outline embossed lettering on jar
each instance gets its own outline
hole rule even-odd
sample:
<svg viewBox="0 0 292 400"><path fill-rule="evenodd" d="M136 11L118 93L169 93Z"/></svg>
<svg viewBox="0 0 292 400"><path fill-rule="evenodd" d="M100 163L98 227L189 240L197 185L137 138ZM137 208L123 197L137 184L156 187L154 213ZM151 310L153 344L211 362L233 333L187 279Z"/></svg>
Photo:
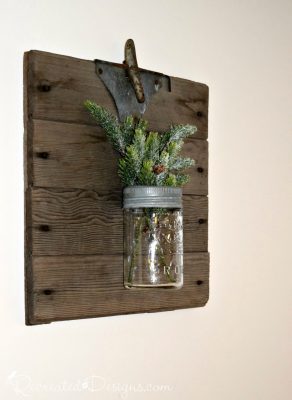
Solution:
<svg viewBox="0 0 292 400"><path fill-rule="evenodd" d="M124 286L127 288L181 288L183 284L183 223L182 200L182 192L180 188L172 187L135 186L124 188Z"/></svg>

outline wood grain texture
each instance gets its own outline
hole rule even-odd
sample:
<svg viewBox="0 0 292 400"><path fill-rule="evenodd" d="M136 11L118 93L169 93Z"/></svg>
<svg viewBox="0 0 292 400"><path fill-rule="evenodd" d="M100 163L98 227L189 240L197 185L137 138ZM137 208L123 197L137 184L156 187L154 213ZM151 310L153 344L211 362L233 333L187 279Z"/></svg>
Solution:
<svg viewBox="0 0 292 400"><path fill-rule="evenodd" d="M27 325L70 319L143 312L159 311L202 306L207 302L209 289L208 222L208 150L207 136L208 128L208 89L206 85L170 76L171 91L160 91L154 95L145 115L150 123L150 129L158 131L166 130L171 123L194 124L199 128L197 134L186 142L184 155L197 159L197 165L191 170L191 181L184 189L184 221L185 283L181 290L146 289L128 290L123 288L123 263L122 256L123 228L121 187L116 171L116 155L106 140L103 132L88 115L82 104L88 97L116 113L114 102L95 71L94 62L65 56L30 50L24 57L24 129L25 215L25 269L26 321Z"/></svg>
<svg viewBox="0 0 292 400"><path fill-rule="evenodd" d="M108 142L102 129L97 126L89 126L76 124L34 120L33 125L33 141L34 145L33 166L34 185L42 187L76 188L97 190L104 193L121 190L121 184L117 172L117 156ZM208 191L208 142L203 140L191 140L185 142L183 155L196 159L196 165L189 170L191 181L184 187L184 193L200 195L206 195ZM203 168L202 172L199 167Z"/></svg>
<svg viewBox="0 0 292 400"><path fill-rule="evenodd" d="M32 106L32 118L93 125L94 123L84 108L83 104L86 99L93 100L109 109L112 113L116 113L114 102L108 92L100 78L96 75L94 62L38 51L30 51L30 59L32 64L33 82L31 90ZM203 84L190 81L184 79L171 77L171 92L161 91L154 95L144 117L149 121L150 129L159 131L166 130L171 123L178 124L195 124L198 129L197 137L206 139L208 129L208 87Z"/></svg>
<svg viewBox="0 0 292 400"><path fill-rule="evenodd" d="M104 195L88 190L56 190L40 188L35 188L32 192L32 206L33 212L32 217L33 255L97 254L123 254L123 228L122 197L120 192ZM184 195L184 252L207 251L207 214L208 210L207 197L201 196Z"/></svg>
<svg viewBox="0 0 292 400"><path fill-rule="evenodd" d="M181 308L204 306L208 299L209 258L207 253L196 253L190 254L186 253L184 257L184 287L178 290L158 289L135 289L127 290L123 289L122 260L122 255L118 256L105 255L101 256L83 256L35 257L33 264L34 283L33 302L33 312L29 323L35 324L67 319L83 318L96 316L98 306L98 316L171 310ZM111 285L107 287L110 279Z"/></svg>
<svg viewBox="0 0 292 400"><path fill-rule="evenodd" d="M33 156L32 158L33 150L33 127L31 115L31 84L33 80L31 62L31 60L28 53L25 52L23 62L23 95L24 131L24 140L23 144L24 156L24 219L25 223L24 232L24 256L25 270L24 268L25 276L25 310L26 308L25 318L26 324L29 324L29 320L33 307L33 298L31 294L33 290L32 253L32 207L31 192L30 188L32 184L33 176Z"/></svg>

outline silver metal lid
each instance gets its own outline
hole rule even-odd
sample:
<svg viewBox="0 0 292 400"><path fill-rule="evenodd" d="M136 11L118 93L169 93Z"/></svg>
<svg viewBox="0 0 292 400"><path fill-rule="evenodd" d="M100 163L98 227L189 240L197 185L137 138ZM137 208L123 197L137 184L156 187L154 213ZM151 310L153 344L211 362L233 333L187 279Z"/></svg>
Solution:
<svg viewBox="0 0 292 400"><path fill-rule="evenodd" d="M182 208L182 189L178 187L158 186L133 186L124 188L123 193L123 207L126 208Z"/></svg>

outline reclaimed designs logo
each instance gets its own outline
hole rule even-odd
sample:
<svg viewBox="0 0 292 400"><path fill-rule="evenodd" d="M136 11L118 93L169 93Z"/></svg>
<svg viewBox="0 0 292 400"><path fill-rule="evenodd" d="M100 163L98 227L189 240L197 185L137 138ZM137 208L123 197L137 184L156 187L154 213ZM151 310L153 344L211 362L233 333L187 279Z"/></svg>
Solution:
<svg viewBox="0 0 292 400"><path fill-rule="evenodd" d="M175 389L171 386L166 384L140 383L113 383L106 379L105 377L92 375L72 382L65 380L55 383L35 383L30 376L14 371L8 376L8 384L11 385L15 393L21 397L30 397L32 394L46 392L52 393L71 392L107 392L118 393L121 399L127 399L129 395L133 394L149 392L170 392Z"/></svg>

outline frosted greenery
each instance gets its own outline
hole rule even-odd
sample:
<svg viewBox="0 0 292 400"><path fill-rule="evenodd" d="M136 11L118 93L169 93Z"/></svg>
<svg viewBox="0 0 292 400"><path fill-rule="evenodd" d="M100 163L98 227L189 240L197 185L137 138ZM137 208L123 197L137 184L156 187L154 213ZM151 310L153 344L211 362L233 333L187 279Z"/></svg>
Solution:
<svg viewBox="0 0 292 400"><path fill-rule="evenodd" d="M121 158L119 159L118 172L124 186L142 185L161 186L181 186L187 183L190 177L183 172L196 163L193 159L179 155L184 143L184 139L195 133L197 128L191 125L175 125L170 127L168 131L163 133L153 132L147 130L147 121L143 119L136 119L132 116L126 117L124 121L120 124L117 118L104 108L89 100L84 103L86 108L97 123L103 128L108 139L111 143L114 149L120 154Z"/></svg>

